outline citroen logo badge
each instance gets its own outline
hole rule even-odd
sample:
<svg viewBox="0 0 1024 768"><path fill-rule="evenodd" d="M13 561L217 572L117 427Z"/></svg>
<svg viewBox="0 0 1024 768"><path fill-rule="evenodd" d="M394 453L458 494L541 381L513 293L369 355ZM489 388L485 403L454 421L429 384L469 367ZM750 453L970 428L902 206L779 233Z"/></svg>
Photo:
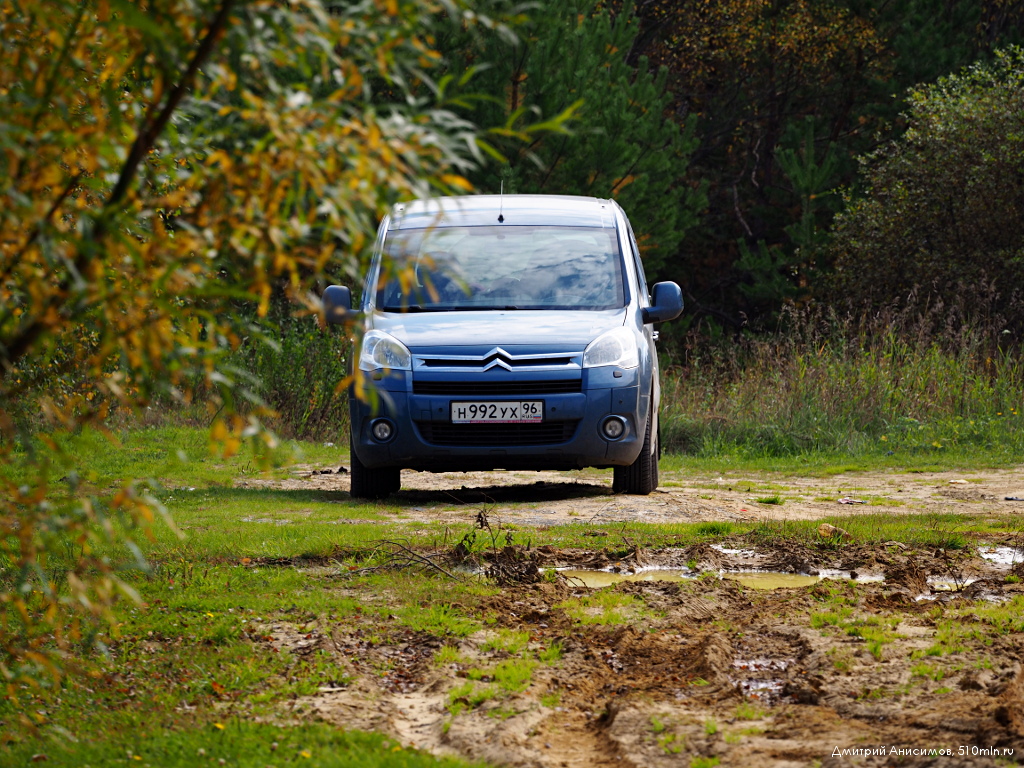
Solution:
<svg viewBox="0 0 1024 768"><path fill-rule="evenodd" d="M499 347L495 347L483 357L483 371L490 370L496 366L500 366L508 371L512 371L511 359L511 355Z"/></svg>

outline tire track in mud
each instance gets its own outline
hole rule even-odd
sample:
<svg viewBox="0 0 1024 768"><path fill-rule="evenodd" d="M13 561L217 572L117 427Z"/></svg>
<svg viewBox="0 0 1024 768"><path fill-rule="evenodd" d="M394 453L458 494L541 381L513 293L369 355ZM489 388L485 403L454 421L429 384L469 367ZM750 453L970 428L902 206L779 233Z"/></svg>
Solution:
<svg viewBox="0 0 1024 768"><path fill-rule="evenodd" d="M958 746L1014 750L1013 762L1024 756L1024 633L1019 622L996 632L994 620L971 618L972 608L1024 599L1024 584L1013 583L977 558L956 566L980 579L958 594L929 593L928 578L949 570L949 552L913 551L904 546L848 544L838 551L789 543L749 558L750 540L725 541L732 555L706 545L644 554L645 559L610 563L607 553L539 548L543 566L696 566L702 571L758 566L793 572L821 569L886 573L884 583L835 582L765 593L712 577L685 583L623 582L607 590L636 599L641 611L615 627L581 624L560 605L589 590L547 584L508 588L476 609L497 621L492 628L530 632L530 654L559 641L565 650L556 664L537 666L528 689L451 714L450 692L466 682L469 668L490 666L505 657L484 649L489 635L481 632L458 642L463 661L442 668L435 662L437 649L456 640L417 633L366 617L326 628L282 624L269 641L300 654L320 650L331 655L352 679L290 703L294 717L323 719L341 727L383 731L408 746L504 765L555 768L686 765L701 759L724 766L886 766L898 763L889 755L832 756L834 750L869 745L908 749L954 749L953 757L897 756L902 766L1005 766L989 754L956 755ZM972 473L968 486L953 472L909 477L869 473L851 478L797 479L791 485L800 498L766 508L753 503L743 481L727 477L719 491L694 482L643 498L616 497L598 480L567 481L560 475L511 487L481 483L465 489L448 477L412 475L408 486L389 503L400 521L471 522L483 504L493 521L542 526L591 521L596 526L622 520L804 519L828 515L878 513L878 507L842 505L821 499L855 491L904 504L885 510L1008 514L1024 512L1024 505L1004 501L1002 495L1024 495L1024 471ZM344 476L283 481L307 488L310 481L344 504ZM961 648L929 655L955 629ZM884 628L886 639L875 647L859 633Z"/></svg>
<svg viewBox="0 0 1024 768"><path fill-rule="evenodd" d="M821 583L811 588L763 593L712 578L697 583L623 582L610 590L637 600L640 612L618 626L582 625L559 606L588 591L547 584L505 590L478 607L498 623L459 642L460 661L438 668L433 655L448 640L387 625L334 626L330 631L308 626L272 628L266 636L300 654L323 649L333 654L352 675L352 682L295 700L289 708L296 717L321 719L342 727L384 731L407 746L505 765L556 768L688 765L692 759L719 760L722 766L890 765L888 758L832 759L832 750L872 744L914 749L967 745L1024 751L1024 635L1015 631L968 641L958 653L931 658L917 653L935 643L940 616L973 604L958 594L936 604L910 601L902 584ZM564 652L555 664L537 666L528 689L450 715L450 691L467 680L467 671L509 657L486 644L499 628L530 632L530 654L560 642ZM853 620L891 622L895 632L876 659L864 639L832 628L812 629L808 617L831 604L848 605ZM975 755L966 760L904 760L900 765L998 765L989 755ZM1024 585L997 583L987 598L1003 600L1024 596ZM931 680L912 671L922 658L943 676Z"/></svg>

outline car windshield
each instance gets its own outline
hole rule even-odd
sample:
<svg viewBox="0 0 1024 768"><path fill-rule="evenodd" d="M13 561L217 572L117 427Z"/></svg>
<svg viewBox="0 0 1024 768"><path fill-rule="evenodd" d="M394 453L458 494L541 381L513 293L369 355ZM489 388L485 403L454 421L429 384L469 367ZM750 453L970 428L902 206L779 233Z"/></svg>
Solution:
<svg viewBox="0 0 1024 768"><path fill-rule="evenodd" d="M392 231L386 238L377 292L377 307L387 312L519 309L561 309L596 310L623 307L624 299L622 263L615 230L589 227L501 226L441 227Z"/></svg>

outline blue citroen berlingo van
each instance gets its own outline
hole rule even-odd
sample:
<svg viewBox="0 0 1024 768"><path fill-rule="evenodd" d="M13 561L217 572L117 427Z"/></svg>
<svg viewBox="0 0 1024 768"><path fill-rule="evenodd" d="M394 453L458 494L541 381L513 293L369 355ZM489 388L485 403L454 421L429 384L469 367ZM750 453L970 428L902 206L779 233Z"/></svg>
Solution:
<svg viewBox="0 0 1024 768"><path fill-rule="evenodd" d="M658 486L659 370L652 324L676 318L682 310L681 290L674 282L657 283L649 295L636 241L625 213L615 201L571 196L505 195L430 199L398 204L381 224L358 310L353 312L350 288L332 285L323 294L324 316L329 323L356 323L355 375L351 393L351 494L357 498L381 498L400 489L401 469L434 471L509 470L563 470L589 467L614 468L614 491L646 495Z"/></svg>

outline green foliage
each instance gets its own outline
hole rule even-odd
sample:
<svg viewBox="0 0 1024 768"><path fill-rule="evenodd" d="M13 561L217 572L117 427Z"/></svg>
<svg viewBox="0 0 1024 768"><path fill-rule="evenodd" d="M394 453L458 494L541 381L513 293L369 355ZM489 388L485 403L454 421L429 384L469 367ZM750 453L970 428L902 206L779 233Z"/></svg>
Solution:
<svg viewBox="0 0 1024 768"><path fill-rule="evenodd" d="M445 666L460 663L464 660L463 656L457 647L452 645L444 645L436 653L434 659L434 663L439 666Z"/></svg>
<svg viewBox="0 0 1024 768"><path fill-rule="evenodd" d="M911 675L914 677L922 677L929 678L936 682L940 681L946 676L946 672L941 668L930 665L926 663L921 663L911 667Z"/></svg>
<svg viewBox="0 0 1024 768"><path fill-rule="evenodd" d="M616 199L630 216L647 268L656 270L672 255L684 232L695 223L697 210L703 205L703 193L683 180L695 142L693 121L676 122L667 112L672 97L666 92L668 71L653 72L645 58L633 63L628 60L640 27L629 3L614 16L595 0L554 0L531 7L518 43L497 32L476 35L456 34L440 42L456 72L487 62L473 81L494 98L479 102L474 113L482 124L506 123L511 129L526 116L535 113L547 118L573 108L575 119L572 134L548 135L526 146L503 141L498 144L508 163L469 174L476 187L496 194L503 183L505 192L577 194Z"/></svg>
<svg viewBox="0 0 1024 768"><path fill-rule="evenodd" d="M664 752L669 755L679 754L686 745L685 738L674 732L660 734L657 737L657 742Z"/></svg>
<svg viewBox="0 0 1024 768"><path fill-rule="evenodd" d="M423 606L412 604L398 610L397 616L403 624L415 630L422 631L439 636L447 636L452 635L460 637L466 636L480 628L480 623L465 616L448 604L432 604L428 606Z"/></svg>
<svg viewBox="0 0 1024 768"><path fill-rule="evenodd" d="M493 678L496 684L504 691L510 693L520 692L526 689L531 682L533 670L536 666L536 662L528 659L518 659L514 658L504 660L498 663L493 670Z"/></svg>
<svg viewBox="0 0 1024 768"><path fill-rule="evenodd" d="M840 626L852 613L852 609L848 608L841 608L837 611L831 611L819 613L815 613L811 615L811 627L819 629L829 626Z"/></svg>
<svg viewBox="0 0 1024 768"><path fill-rule="evenodd" d="M763 239L756 242L756 250L752 250L744 239L739 241L740 258L736 261L736 268L748 276L739 286L740 291L760 314L767 314L781 307L784 302L805 301L810 297L810 286L818 277L812 266L819 251L827 239L824 228L837 206L833 203L830 191L835 182L838 164L835 145L828 145L824 157L819 161L816 155L814 118L804 120L802 142L798 149L789 147L781 140L774 156L799 201L800 219L784 228L788 241L769 247Z"/></svg>
<svg viewBox="0 0 1024 768"><path fill-rule="evenodd" d="M993 64L979 64L911 92L907 133L864 159L864 193L850 199L847 210L837 219L831 255L835 264L834 295L859 308L883 306L910 295L917 309L940 302L947 306L967 306L973 316L1019 332L1024 325L1024 317L1017 294L1024 278L1024 239L1019 224L1024 208L1024 188L1020 185L1019 170L1024 163L1024 116L1019 108L1024 85L1024 49L1011 48L1000 53Z"/></svg>
<svg viewBox="0 0 1024 768"><path fill-rule="evenodd" d="M774 319L784 300L802 301L815 292L829 264L809 242L828 230L838 200L824 195L840 185L858 186L858 156L903 133L907 89L936 79L989 56L992 49L1020 41L1024 23L1024 8L1020 4L971 0L817 0L718 0L710 4L649 0L636 6L643 30L630 53L669 67L675 115L697 116L698 149L693 154L688 178L705 183L709 202L663 274L684 283L692 296L690 317L706 328L760 328ZM795 151L801 164L812 158L818 169L830 169L813 184L787 161ZM813 123L813 156L806 137Z"/></svg>
<svg viewBox="0 0 1024 768"><path fill-rule="evenodd" d="M229 357L226 362L246 377L255 396L270 407L274 414L267 419L275 431L285 436L345 443L348 435L348 397L343 387L349 374L347 361L348 343L341 335L320 328L314 319L309 317L296 318L284 307L276 306L268 319L255 321L261 331L260 335L247 337Z"/></svg>

